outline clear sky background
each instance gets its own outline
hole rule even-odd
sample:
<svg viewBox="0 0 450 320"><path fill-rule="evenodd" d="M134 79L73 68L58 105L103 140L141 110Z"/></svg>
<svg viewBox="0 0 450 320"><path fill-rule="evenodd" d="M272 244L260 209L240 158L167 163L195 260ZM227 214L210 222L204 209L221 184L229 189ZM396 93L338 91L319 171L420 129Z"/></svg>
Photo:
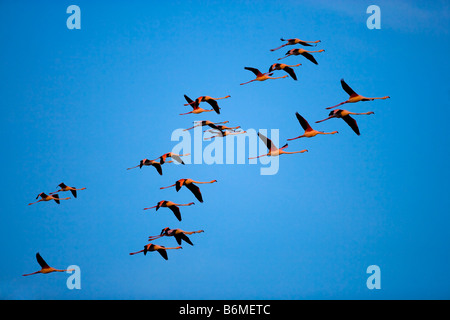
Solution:
<svg viewBox="0 0 450 320"><path fill-rule="evenodd" d="M450 299L449 202L449 137L448 132L449 84L449 5L447 1L270 1L75 1L0 1L1 146L2 195L0 299ZM369 96L389 95L392 99L344 105L345 109L356 112L375 111L373 116L356 116L362 135L357 137L340 118L313 126L322 131L338 130L340 134L290 141L288 152L307 148L309 153L281 156L279 173L272 176L260 176L260 165L163 165L164 176L159 176L153 167L126 171L144 158L153 159L172 149L176 142L169 140L174 129L191 127L193 120L225 121L250 129L280 129L280 144L303 133L294 112L302 114L312 124L328 115L327 107L348 99L339 82L342 77L359 93ZM294 45L274 52L268 50L281 45L280 37L322 41L317 48L327 52L315 54L318 67L301 56L285 58L287 64L303 63L295 69L299 80L285 79L238 85L253 78L245 65L265 70ZM205 233L189 236L195 245L168 251L168 262L157 253L129 256L129 252L141 250L149 237L167 226L190 231L204 229ZM40 268L34 256L38 251L52 267L65 268L73 263L81 268L81 291L66 288L67 273L21 277ZM232 98L220 101L221 114L177 115L190 109L184 105L184 93L194 98L203 95L219 97L229 94ZM39 192L52 192L59 183L88 188L69 201L40 203L28 207ZM188 190L158 190L182 178L206 181L217 179L219 183L201 186L205 203L198 203ZM168 209L142 211L163 199L181 203L196 202L195 206L181 208L183 219L180 223ZM66 8L73 3L81 7L81 30L68 30ZM381 7L381 30L368 30L366 8L373 3ZM381 270L381 290L368 290L366 267L377 264ZM166 246L176 246L174 238L163 238L154 242Z"/></svg>

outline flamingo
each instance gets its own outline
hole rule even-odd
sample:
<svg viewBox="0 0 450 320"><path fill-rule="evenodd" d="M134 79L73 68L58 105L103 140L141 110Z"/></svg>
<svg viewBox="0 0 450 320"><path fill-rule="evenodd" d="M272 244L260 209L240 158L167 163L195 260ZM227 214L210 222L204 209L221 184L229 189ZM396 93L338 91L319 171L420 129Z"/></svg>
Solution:
<svg viewBox="0 0 450 320"><path fill-rule="evenodd" d="M214 123L210 121L206 120L202 121L195 122L198 123L194 125L194 126L187 129L182 130L185 131L187 131L199 126L208 126L215 129L219 127L216 126L219 124L225 124L230 122L228 121L220 122L216 122Z"/></svg>
<svg viewBox="0 0 450 320"><path fill-rule="evenodd" d="M157 212L160 207L166 207L170 209L174 214L179 221L181 221L182 220L180 210L178 207L181 206L190 206L196 204L193 202L186 204L177 204L171 201L163 200L161 201L159 201L156 206L151 207L147 208L144 208L144 210L147 210L155 208Z"/></svg>
<svg viewBox="0 0 450 320"><path fill-rule="evenodd" d="M250 81L243 83L239 84L242 85L247 84L254 81L264 81L268 79L277 79L286 78L287 76L287 75L280 77L270 77L274 74L272 73L261 73L258 69L250 67L245 67L243 68L252 72L256 75L256 78Z"/></svg>
<svg viewBox="0 0 450 320"><path fill-rule="evenodd" d="M190 190L192 192L199 202L203 203L202 195L198 186L193 183L202 184L207 184L217 182L217 180L212 180L207 182L203 182L195 181L191 179L179 179L181 180L177 180L175 184L166 187L162 187L159 189L164 189L169 188L175 186L177 192L182 188L180 187L184 186Z"/></svg>
<svg viewBox="0 0 450 320"><path fill-rule="evenodd" d="M329 117L325 119L317 121L315 123L319 123L327 120L333 118L342 118L352 129L357 135L360 135L360 133L356 120L351 117L350 115L366 115L375 114L372 111L364 113L355 113L345 110L339 109L335 109L329 113Z"/></svg>
<svg viewBox="0 0 450 320"><path fill-rule="evenodd" d="M326 109L332 109L344 104L349 103L355 103L361 101L372 101L377 99L381 99L382 100L390 98L389 96L379 97L365 97L356 93L344 80L345 79L341 79L341 85L344 90L349 95L349 99L336 105L331 107L327 107Z"/></svg>
<svg viewBox="0 0 450 320"><path fill-rule="evenodd" d="M214 134L210 137L206 138L204 138L204 140L208 140L217 137L224 137L229 135L233 135L242 134L246 133L246 131L240 131L238 132L234 131L220 130L217 132L212 132L216 134Z"/></svg>
<svg viewBox="0 0 450 320"><path fill-rule="evenodd" d="M337 131L329 132L325 132L319 131L312 129L308 122L297 112L296 111L296 116L300 124L305 131L304 134L299 136L295 138L287 139L289 141L304 137L310 138L315 136L319 134L335 134L339 132Z"/></svg>
<svg viewBox="0 0 450 320"><path fill-rule="evenodd" d="M297 67L301 65L301 64L292 65L288 65L279 63L274 63L276 64L272 64L269 69L269 72L271 72L275 70L283 70L289 74L294 80L298 80L297 79L296 75L292 67Z"/></svg>
<svg viewBox="0 0 450 320"><path fill-rule="evenodd" d="M74 269L65 269L67 270L56 269L52 267L50 267L40 255L39 253L40 252L36 253L36 257L37 261L41 267L41 270L31 273L27 274L23 274L23 276L27 276L37 274L39 273L46 274L54 272L63 272L74 271Z"/></svg>
<svg viewBox="0 0 450 320"><path fill-rule="evenodd" d="M169 152L153 160L160 159L160 162L159 162L161 165L165 163L167 158L169 158L169 157L176 161L178 163L185 164L181 158L182 156L186 156L190 155L190 153L184 154L176 154L172 152Z"/></svg>
<svg viewBox="0 0 450 320"><path fill-rule="evenodd" d="M286 58L292 55L302 55L309 60L315 64L318 65L317 61L315 59L310 53L322 52L326 51L322 49L317 51L309 51L299 48L297 49L293 49L289 50L285 55L287 56L277 59L280 60Z"/></svg>
<svg viewBox="0 0 450 320"><path fill-rule="evenodd" d="M241 128L241 126L231 127L226 126L222 125L216 125L216 128L212 129L205 130L205 132L222 131L228 130L233 131L237 130L237 129Z"/></svg>
<svg viewBox="0 0 450 320"><path fill-rule="evenodd" d="M59 192L71 191L72 195L76 198L77 198L77 190L83 190L87 189L84 187L85 188L76 189L78 188L68 186L63 183L61 183L58 185L60 188L60 189L54 192L50 193L50 195L51 195L55 194Z"/></svg>
<svg viewBox="0 0 450 320"><path fill-rule="evenodd" d="M161 165L160 163L153 160L146 159L142 159L144 160L141 160L139 165L129 168L126 169L129 170L130 170L137 167L142 168L142 166L151 166L155 167L159 174L162 175L162 170Z"/></svg>
<svg viewBox="0 0 450 320"><path fill-rule="evenodd" d="M171 229L167 227L163 229L162 230L159 236L150 236L148 241L152 241L161 237L168 236L173 236L176 240L179 245L181 245L182 241L183 240L189 244L193 246L193 244L189 238L185 235L191 235L196 233L200 233L204 232L204 230L192 231L190 232L179 229Z"/></svg>
<svg viewBox="0 0 450 320"><path fill-rule="evenodd" d="M166 247L150 243L146 245L145 245L143 250L142 250L135 252L129 253L130 255L134 255L143 252L145 256L147 253L148 252L152 252L156 251L159 252L162 257L166 260L168 260L168 258L166 250L173 249L182 249L182 247L181 246L175 247Z"/></svg>
<svg viewBox="0 0 450 320"><path fill-rule="evenodd" d="M60 200L69 200L70 198L71 197L63 198L59 198L59 195L57 194L52 195L48 195L43 192L39 194L38 194L36 198L37 200L40 196L42 198L37 201L32 203L27 204L30 205L43 201L48 201L53 200L58 204L60 204Z"/></svg>
<svg viewBox="0 0 450 320"><path fill-rule="evenodd" d="M218 110L213 109L209 110L206 110L202 108L199 107L199 104L196 100L195 102L186 95L184 95L185 98L188 103L193 109L192 111L185 113L180 114L180 115L195 114L199 114L199 113L215 111L219 114L221 112Z"/></svg>
<svg viewBox="0 0 450 320"><path fill-rule="evenodd" d="M198 97L195 101L189 102L189 100L187 104L184 104L185 106L194 104L198 106L202 101L204 101L208 103L213 109L217 114L220 114L220 109L216 100L226 99L232 96L228 95L227 96L219 98L213 98L209 96L204 96Z"/></svg>
<svg viewBox="0 0 450 320"><path fill-rule="evenodd" d="M289 39L285 39L281 38L280 40L282 41L286 41L288 42L284 44L279 47L272 49L269 51L274 51L282 48L288 45L292 45L299 44L305 46L313 46L309 43L315 43L313 44L317 45L317 43L321 42L320 40L314 41L305 41L295 38Z"/></svg>
<svg viewBox="0 0 450 320"><path fill-rule="evenodd" d="M278 148L273 144L271 140L266 137L262 134L258 132L258 134L259 138L263 141L269 150L270 151L266 154L255 157L251 157L248 159L254 159L265 156L278 156L282 154L291 154L308 152L308 150L304 149L304 150L292 152L287 152L283 150L288 147L288 146L287 142L283 147L279 148Z"/></svg>

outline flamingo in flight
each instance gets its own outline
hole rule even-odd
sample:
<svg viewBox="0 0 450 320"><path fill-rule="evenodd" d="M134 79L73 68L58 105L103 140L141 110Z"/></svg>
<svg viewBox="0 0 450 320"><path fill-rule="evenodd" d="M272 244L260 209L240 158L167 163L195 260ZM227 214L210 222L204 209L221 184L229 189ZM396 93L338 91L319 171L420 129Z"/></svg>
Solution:
<svg viewBox="0 0 450 320"><path fill-rule="evenodd" d="M285 55L287 56L277 59L280 60L286 58L292 55L302 55L309 60L315 64L318 65L317 61L316 60L313 55L309 54L311 53L322 52L326 51L322 49L317 51L309 51L299 48L297 49L293 49L289 50Z"/></svg>
<svg viewBox="0 0 450 320"><path fill-rule="evenodd" d="M61 183L58 185L60 188L60 189L54 192L50 193L50 195L57 194L55 193L62 192L71 191L72 195L76 198L77 198L77 190L84 190L87 188L83 187L85 188L76 189L78 188L68 186L63 183Z"/></svg>
<svg viewBox="0 0 450 320"><path fill-rule="evenodd" d="M365 97L356 93L344 80L345 79L341 79L341 85L345 92L349 95L349 99L336 105L331 107L327 107L326 109L332 109L344 104L349 103L355 103L361 101L372 101L377 99L381 99L382 100L390 98L389 96L379 97Z"/></svg>
<svg viewBox="0 0 450 320"><path fill-rule="evenodd" d="M173 249L182 249L182 247L181 246L175 247L166 247L150 243L146 245L145 245L143 250L142 250L135 252L129 253L130 255L134 255L143 252L145 256L147 253L148 252L152 252L156 251L166 260L168 260L168 256L166 250Z"/></svg>
<svg viewBox="0 0 450 320"><path fill-rule="evenodd" d="M212 139L218 137L224 137L229 135L233 135L244 134L247 132L245 131L237 131L239 132L234 131L220 130L218 131L212 131L210 132L214 134L210 137L204 138L204 140L207 140Z"/></svg>
<svg viewBox="0 0 450 320"><path fill-rule="evenodd" d="M164 189L169 188L175 186L177 192L182 188L180 187L184 186L190 190L192 192L199 202L203 203L202 195L198 186L193 183L202 184L208 184L213 183L218 181L216 180L212 180L207 182L203 182L195 181L191 179L179 179L181 180L177 180L175 184L166 187L162 187L159 189Z"/></svg>
<svg viewBox="0 0 450 320"><path fill-rule="evenodd" d="M198 97L195 101L189 102L189 100L187 104L184 104L185 106L190 105L194 105L198 106L203 101L208 103L213 109L217 114L220 114L220 109L216 100L226 99L232 96L228 95L227 96L219 98L213 98L209 96L202 96Z"/></svg>
<svg viewBox="0 0 450 320"><path fill-rule="evenodd" d="M63 198L59 198L59 195L57 194L52 195L48 195L43 192L39 194L38 194L36 198L37 200L40 196L42 198L37 201L32 203L27 204L30 205L43 201L49 201L53 200L58 204L60 204L60 200L69 200L70 198L71 197Z"/></svg>
<svg viewBox="0 0 450 320"><path fill-rule="evenodd" d="M161 159L160 160L160 162L159 162L161 165L165 163L167 158L171 158L172 159L176 162L184 165L185 164L181 158L182 156L186 156L190 155L190 153L184 154L176 154L172 152L169 152L153 160Z"/></svg>
<svg viewBox="0 0 450 320"><path fill-rule="evenodd" d="M329 117L325 119L317 121L315 123L319 123L327 120L333 118L342 118L352 129L357 135L360 135L360 133L356 120L349 115L366 115L375 114L372 111L364 113L355 113L345 110L339 109L335 109L329 113Z"/></svg>
<svg viewBox="0 0 450 320"><path fill-rule="evenodd" d="M284 149L288 147L288 146L287 142L283 147L279 148L276 147L271 140L266 137L262 134L258 132L258 135L260 139L264 142L269 151L267 154L260 155L256 157L251 157L248 159L254 159L265 156L278 156L282 154L291 154L308 152L309 151L305 149L300 151L290 152L284 151Z"/></svg>
<svg viewBox="0 0 450 320"><path fill-rule="evenodd" d="M151 166L155 167L159 174L162 175L162 170L161 165L160 163L153 160L146 159L142 159L144 160L141 160L139 165L129 168L126 169L129 170L130 170L137 167L141 168L144 166Z"/></svg>
<svg viewBox="0 0 450 320"><path fill-rule="evenodd" d="M264 81L268 79L277 79L286 78L287 76L287 75L280 77L270 77L274 74L270 72L266 73L261 73L258 69L250 67L244 67L244 69L248 70L254 73L256 77L256 78L247 82L239 84L242 85L247 84L254 81Z"/></svg>
<svg viewBox="0 0 450 320"><path fill-rule="evenodd" d="M269 72L271 72L275 70L282 70L286 72L295 80L297 80L297 77L292 67L297 67L301 65L301 64L292 65L288 65L279 63L274 63L276 64L272 64L269 69Z"/></svg>
<svg viewBox="0 0 450 320"><path fill-rule="evenodd" d="M193 244L189 238L185 235L191 235L196 233L200 233L204 232L204 230L192 231L188 232L177 228L178 229L171 229L167 227L163 229L162 230L159 236L150 236L148 240L151 241L165 236L169 236L169 237L173 236L176 240L179 245L181 245L182 241L183 240L189 244L193 246Z"/></svg>
<svg viewBox="0 0 450 320"><path fill-rule="evenodd" d="M301 40L297 38L285 39L281 38L280 40L282 41L286 41L288 42L284 44L279 47L272 49L269 51L274 51L282 48L288 45L292 45L299 44L305 46L313 46L309 43L311 43L315 44L316 47L317 43L321 42L320 40L314 41L307 41Z"/></svg>
<svg viewBox="0 0 450 320"><path fill-rule="evenodd" d="M294 138L288 139L286 140L291 141L300 138L306 137L309 138L313 137L319 134L335 134L339 132L337 131L329 132L325 132L319 131L312 129L308 122L297 112L296 111L296 116L300 124L305 131L304 134Z"/></svg>
<svg viewBox="0 0 450 320"><path fill-rule="evenodd" d="M216 125L216 128L212 128L212 129L205 130L205 132L222 131L228 130L231 131L235 131L240 128L242 127L240 126L230 127L223 125Z"/></svg>
<svg viewBox="0 0 450 320"><path fill-rule="evenodd" d="M216 125L220 124L224 124L229 123L229 121L219 122L214 122L216 123L206 120L202 120L204 121L196 121L194 126L187 129L182 130L185 131L187 131L200 126L208 126L214 129L216 129L219 127Z"/></svg>
<svg viewBox="0 0 450 320"><path fill-rule="evenodd" d="M219 108L217 106L217 110L215 109L207 110L199 107L199 104L196 100L195 102L186 95L184 95L185 98L188 103L187 105L190 105L193 109L192 111L185 113L179 114L182 115L193 114L197 114L205 112L209 112L214 111L218 114L220 114Z"/></svg>
<svg viewBox="0 0 450 320"><path fill-rule="evenodd" d="M196 204L193 202L186 204L177 204L171 201L163 200L161 201L159 201L156 206L151 207L147 208L144 208L144 210L147 210L155 208L157 212L160 207L166 207L170 209L174 214L179 221L181 221L182 220L180 210L178 207L181 206L190 206Z"/></svg>
<svg viewBox="0 0 450 320"><path fill-rule="evenodd" d="M40 273L45 274L51 273L54 272L61 272L74 271L74 269L65 269L67 270L56 269L52 267L50 267L40 255L39 253L40 252L36 253L36 257L37 261L41 267L41 270L39 270L35 272L27 274L23 274L23 276L28 276Z"/></svg>

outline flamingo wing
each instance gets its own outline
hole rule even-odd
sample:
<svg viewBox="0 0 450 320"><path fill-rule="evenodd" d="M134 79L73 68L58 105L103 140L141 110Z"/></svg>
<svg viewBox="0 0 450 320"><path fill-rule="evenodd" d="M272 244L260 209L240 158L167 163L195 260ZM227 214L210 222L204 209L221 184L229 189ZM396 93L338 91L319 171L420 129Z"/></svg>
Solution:
<svg viewBox="0 0 450 320"><path fill-rule="evenodd" d="M183 164L183 165L185 164L181 158L180 156L173 154L171 157L172 159L179 163Z"/></svg>
<svg viewBox="0 0 450 320"><path fill-rule="evenodd" d="M41 267L42 269L49 268L50 268L49 266L41 256L39 253L36 253L36 257L37 261Z"/></svg>
<svg viewBox="0 0 450 320"><path fill-rule="evenodd" d="M297 42L301 45L306 46L314 46L310 44L303 41L302 41Z"/></svg>
<svg viewBox="0 0 450 320"><path fill-rule="evenodd" d="M77 189L75 188L70 190L72 194L74 197L75 198L77 198L77 191L73 189Z"/></svg>
<svg viewBox="0 0 450 320"><path fill-rule="evenodd" d="M309 131L313 130L307 121L297 112L296 111L296 116L300 124L305 131Z"/></svg>
<svg viewBox="0 0 450 320"><path fill-rule="evenodd" d="M342 118L352 129L357 135L360 135L360 133L356 120L349 115L343 117Z"/></svg>
<svg viewBox="0 0 450 320"><path fill-rule="evenodd" d="M259 138L263 141L269 150L277 150L277 147L273 144L271 140L266 137L262 134L258 132L258 134Z"/></svg>
<svg viewBox="0 0 450 320"><path fill-rule="evenodd" d="M296 74L295 74L294 70L290 67L286 66L283 70L289 74L294 80L297 80Z"/></svg>
<svg viewBox="0 0 450 320"><path fill-rule="evenodd" d="M184 185L192 192L199 202L203 203L202 195L200 191L200 188L196 185L192 183Z"/></svg>
<svg viewBox="0 0 450 320"><path fill-rule="evenodd" d="M316 60L311 54L307 52L303 52L302 55L309 60L315 64L318 65L317 61Z"/></svg>
<svg viewBox="0 0 450 320"><path fill-rule="evenodd" d="M54 194L53 197L54 199L55 197L54 201L58 204L60 204L59 195L58 194Z"/></svg>
<svg viewBox="0 0 450 320"><path fill-rule="evenodd" d="M164 249L157 249L157 250L160 254L165 260L168 260L168 256L166 250Z"/></svg>
<svg viewBox="0 0 450 320"><path fill-rule="evenodd" d="M193 244L187 236L183 233L178 233L180 234L175 235L175 237L177 241L178 244L181 245L181 241L183 240L189 244L193 246Z"/></svg>
<svg viewBox="0 0 450 320"><path fill-rule="evenodd" d="M162 175L162 168L160 163L156 162L155 162L151 164L153 165L151 166L154 166L160 175Z"/></svg>
<svg viewBox="0 0 450 320"><path fill-rule="evenodd" d="M257 76L255 77L259 77L263 75L262 74L258 69L250 67L245 67L243 68L252 72Z"/></svg>
<svg viewBox="0 0 450 320"><path fill-rule="evenodd" d="M220 109L218 105L217 101L216 101L213 99L210 99L206 100L207 103L211 105L211 106L217 114L220 114Z"/></svg>
<svg viewBox="0 0 450 320"><path fill-rule="evenodd" d="M350 97L358 96L358 94L343 80L345 79L341 79L341 85L344 90Z"/></svg>
<svg viewBox="0 0 450 320"><path fill-rule="evenodd" d="M184 97L185 99L194 110L197 108L198 108L198 101L196 100L195 102L186 95L184 95Z"/></svg>
<svg viewBox="0 0 450 320"><path fill-rule="evenodd" d="M274 64L269 67L269 71L267 72L271 72L275 70L275 69L279 64L276 63Z"/></svg>
<svg viewBox="0 0 450 320"><path fill-rule="evenodd" d="M175 187L177 192L181 189L182 185L182 183L179 179L176 183L176 186Z"/></svg>
<svg viewBox="0 0 450 320"><path fill-rule="evenodd" d="M179 207L178 207L174 205L173 206L169 206L169 208L174 214L179 221L181 221L182 220L180 211Z"/></svg>

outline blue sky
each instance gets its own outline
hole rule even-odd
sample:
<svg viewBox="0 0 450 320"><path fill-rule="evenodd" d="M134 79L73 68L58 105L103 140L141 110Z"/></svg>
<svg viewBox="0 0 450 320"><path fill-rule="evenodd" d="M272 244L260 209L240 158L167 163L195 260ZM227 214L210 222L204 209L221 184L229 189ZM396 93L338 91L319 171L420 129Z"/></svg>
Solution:
<svg viewBox="0 0 450 320"><path fill-rule="evenodd" d="M450 298L448 216L449 141L446 116L450 94L448 86L449 10L448 2L390 1L304 1L175 1L169 4L153 1L74 1L1 1L0 10L2 48L0 58L2 125L2 198L0 299L446 299ZM355 116L361 131L359 138L338 118L313 126L320 131L338 130L340 134L290 141L288 151L308 149L309 153L281 156L279 172L271 176L260 175L260 165L163 165L164 176L159 176L153 168L126 171L144 158L153 159L172 149L176 142L169 140L174 129L191 127L193 120L229 121L233 125L256 129L280 129L280 144L302 133L294 112L302 114L312 124L328 115L326 108L348 98L338 82L343 78L359 93L369 96L391 96L389 100L344 105L345 109L356 112L375 111L373 116ZM327 51L316 55L318 67L299 55L282 61L289 64L303 63L296 70L299 80L285 79L238 85L254 76L243 67L255 67L265 71L292 46L272 52L268 49L280 46L280 37L323 41L316 47ZM195 245L168 251L168 262L155 253L131 256L127 253L142 249L147 238L167 226L190 231L204 229L205 233L189 236ZM184 203L196 201L187 190L158 190L182 178L206 181L217 179L219 183L201 186L205 203L181 209L183 220L179 223L168 209L142 211L163 199ZM39 269L34 253L39 252L50 265L60 269L75 264L81 268L81 290L68 290L66 284L67 274L20 276ZM232 96L220 102L221 114L177 115L187 111L183 96ZM57 204L50 202L28 206L39 192L52 192L60 182L86 189L75 199ZM67 7L73 3L81 7L81 30L66 29ZM368 30L366 8L373 3L381 7L381 30ZM377 264L381 270L381 290L368 290L366 268ZM176 244L173 238L164 238L154 242L170 247Z"/></svg>

